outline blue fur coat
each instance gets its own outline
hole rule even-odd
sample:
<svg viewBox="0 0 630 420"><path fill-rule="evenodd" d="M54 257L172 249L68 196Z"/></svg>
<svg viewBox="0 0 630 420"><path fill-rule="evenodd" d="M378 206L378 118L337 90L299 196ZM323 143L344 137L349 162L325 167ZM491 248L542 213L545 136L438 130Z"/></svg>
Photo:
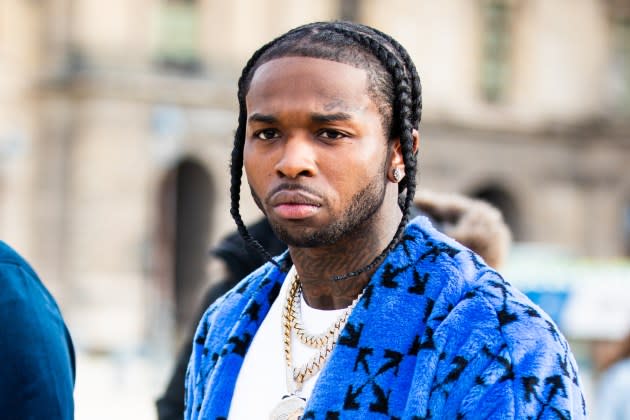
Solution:
<svg viewBox="0 0 630 420"><path fill-rule="evenodd" d="M425 218L417 218L408 225L403 239L375 273L350 317L330 358L323 369L307 405L303 420L372 419L583 419L586 415L575 362L567 343L548 316L465 247L436 231ZM238 286L209 308L198 327L186 381L186 420L213 420L227 418L235 383L247 349L280 289L286 273L268 263L243 280Z"/></svg>

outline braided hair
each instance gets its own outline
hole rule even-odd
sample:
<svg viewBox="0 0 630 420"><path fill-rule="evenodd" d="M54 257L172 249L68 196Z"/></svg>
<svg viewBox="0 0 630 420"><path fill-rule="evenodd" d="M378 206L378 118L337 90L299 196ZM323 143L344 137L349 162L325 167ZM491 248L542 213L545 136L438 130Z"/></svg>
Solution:
<svg viewBox="0 0 630 420"><path fill-rule="evenodd" d="M267 250L250 235L240 215L239 207L247 113L246 98L254 73L263 64L276 58L293 56L325 59L351 65L366 71L368 78L368 94L378 108L387 139L399 138L405 169L405 176L399 183L399 202L403 215L394 237L380 255L367 265L355 271L337 276L336 281L359 275L378 266L399 241L408 222L416 185L416 156L414 152L413 130L418 128L421 116L421 88L419 76L407 51L390 36L373 28L355 23L338 21L313 23L295 28L266 44L254 53L243 69L238 84L239 117L231 157L231 214L236 223L239 232L247 244L260 253L269 261L280 267Z"/></svg>

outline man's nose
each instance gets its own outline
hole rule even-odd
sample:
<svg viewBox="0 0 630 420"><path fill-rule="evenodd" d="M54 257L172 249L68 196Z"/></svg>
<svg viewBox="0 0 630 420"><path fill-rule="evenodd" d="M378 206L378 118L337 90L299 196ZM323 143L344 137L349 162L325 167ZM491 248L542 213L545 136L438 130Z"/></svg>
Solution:
<svg viewBox="0 0 630 420"><path fill-rule="evenodd" d="M312 142L307 135L293 135L285 141L282 147L280 157L276 164L275 169L277 174L282 177L292 178L296 178L300 176L313 176L316 172L316 166L315 151Z"/></svg>

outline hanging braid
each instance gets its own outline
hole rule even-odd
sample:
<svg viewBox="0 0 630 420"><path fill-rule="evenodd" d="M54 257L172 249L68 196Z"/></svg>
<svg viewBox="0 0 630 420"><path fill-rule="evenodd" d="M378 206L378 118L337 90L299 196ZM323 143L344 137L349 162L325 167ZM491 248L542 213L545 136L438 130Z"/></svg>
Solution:
<svg viewBox="0 0 630 420"><path fill-rule="evenodd" d="M259 252L276 266L281 267L262 246L249 234L240 214L239 207L247 111L245 99L253 76L258 67L275 58L290 56L300 56L326 59L352 65L365 70L368 75L368 93L378 107L388 139L399 138L405 167L405 176L399 184L399 193L406 192L400 203L403 216L394 236L386 248L369 264L355 271L334 277L335 281L357 276L378 266L399 241L407 224L416 188L416 158L413 148L413 130L418 128L421 115L421 89L420 80L414 65L406 50L390 36L368 26L347 22L318 22L296 28L266 44L254 53L244 68L238 83L239 117L231 158L231 214L235 221L239 232L247 244Z"/></svg>
<svg viewBox="0 0 630 420"><path fill-rule="evenodd" d="M399 135L406 175L406 192L402 210L403 216L394 236L383 252L367 265L355 271L335 277L335 281L359 275L370 270L379 265L396 245L401 238L409 218L409 214L415 192L416 159L413 150L413 109L412 89L406 64L380 42L371 36L343 28L336 29L345 35L349 36L375 54L392 76L395 88L395 101L392 119L392 129Z"/></svg>
<svg viewBox="0 0 630 420"><path fill-rule="evenodd" d="M261 254L267 261L271 261L276 266L280 267L266 249L256 240L251 235L248 231L242 219L239 208L243 163L243 154L247 113L245 100L247 79L252 69L262 54L277 41L274 40L266 44L253 54L243 69L238 82L238 89L239 111L238 126L235 133L233 149L231 153L231 163L230 167L231 177L231 184L230 188L231 202L230 212L237 226L237 230L244 240L246 244Z"/></svg>

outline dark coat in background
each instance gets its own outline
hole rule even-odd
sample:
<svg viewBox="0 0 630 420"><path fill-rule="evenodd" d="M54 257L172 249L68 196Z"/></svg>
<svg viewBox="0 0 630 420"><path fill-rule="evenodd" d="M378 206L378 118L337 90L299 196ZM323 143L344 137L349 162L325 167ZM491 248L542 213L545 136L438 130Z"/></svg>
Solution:
<svg viewBox="0 0 630 420"><path fill-rule="evenodd" d="M239 234L235 232L223 239L211 253L213 257L219 259L224 265L225 276L217 282L213 282L205 294L194 324L190 326L188 337L178 355L175 367L164 394L157 402L157 407L159 420L182 420L184 409L184 386L186 370L190 356L193 337L197 326L204 312L215 300L223 295L251 272L265 263L264 257L255 251L248 248ZM273 255L280 254L287 249L286 245L277 239L265 218L248 227L249 233L266 249Z"/></svg>

